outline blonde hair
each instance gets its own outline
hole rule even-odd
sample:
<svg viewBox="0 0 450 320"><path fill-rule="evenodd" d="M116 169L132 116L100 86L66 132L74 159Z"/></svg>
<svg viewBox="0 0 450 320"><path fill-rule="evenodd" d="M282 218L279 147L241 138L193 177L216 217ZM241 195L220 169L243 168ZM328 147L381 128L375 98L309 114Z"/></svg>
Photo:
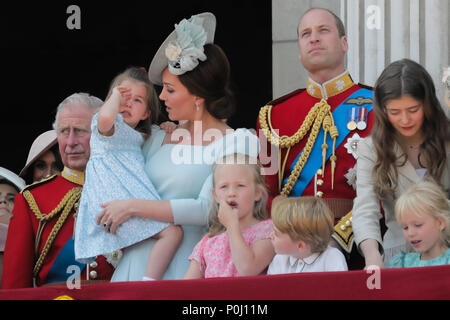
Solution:
<svg viewBox="0 0 450 320"><path fill-rule="evenodd" d="M288 234L293 241L303 241L309 245L312 253L322 252L327 248L333 232L334 224L334 215L322 199L314 197L305 197L293 198L279 197L273 201L271 215L273 223L277 230L283 233Z"/></svg>
<svg viewBox="0 0 450 320"><path fill-rule="evenodd" d="M441 241L448 247L450 247L450 207L449 202L445 193L441 187L432 181L423 180L413 185L399 197L395 205L395 215L399 225L406 215L410 215L412 214L418 217L422 217L425 213L436 219L443 219L445 226L441 233Z"/></svg>
<svg viewBox="0 0 450 320"><path fill-rule="evenodd" d="M254 203L253 215L257 220L262 221L267 219L268 215L266 207L268 195L264 178L261 174L261 166L258 160L255 158L244 154L234 153L221 158L215 162L212 169L213 175L213 188L215 188L215 173L220 166L231 165L245 165L251 172L253 176L253 182L255 183L255 187L261 189L261 198ZM210 238L225 231L225 227L220 222L218 218L219 205L216 201L212 201L210 212L209 230L208 235Z"/></svg>

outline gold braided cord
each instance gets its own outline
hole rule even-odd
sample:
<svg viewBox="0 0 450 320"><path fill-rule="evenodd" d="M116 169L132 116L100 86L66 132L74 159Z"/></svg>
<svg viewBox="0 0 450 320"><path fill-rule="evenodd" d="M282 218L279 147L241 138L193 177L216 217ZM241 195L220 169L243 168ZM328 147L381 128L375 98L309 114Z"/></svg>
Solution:
<svg viewBox="0 0 450 320"><path fill-rule="evenodd" d="M82 188L76 187L69 191L64 197L59 204L50 214L46 215L42 214L39 209L31 193L24 195L32 211L34 212L40 223L46 222L53 217L62 210L62 212L49 235L42 251L37 261L33 270L33 277L37 277L40 270L53 242L73 208L76 202L81 198L81 194Z"/></svg>
<svg viewBox="0 0 450 320"><path fill-rule="evenodd" d="M314 122L312 129L302 153L293 170L287 182L283 188L281 194L286 196L290 194L299 176L309 157L318 135L321 125L326 114L330 112L330 107L327 103L323 108L321 108Z"/></svg>
<svg viewBox="0 0 450 320"><path fill-rule="evenodd" d="M302 140L309 131L320 110L324 105L328 105L325 99L314 105L309 112L301 126L296 133L292 137L284 136L280 137L273 129L271 125L271 111L272 107L271 105L267 105L261 108L259 115L260 126L264 134L270 143L277 146L281 148L287 148L293 146Z"/></svg>
<svg viewBox="0 0 450 320"><path fill-rule="evenodd" d="M282 190L280 194L287 196L290 194L308 159L315 143L321 126L324 128L324 142L322 146L323 154L323 168L325 167L326 151L328 147L326 141L327 131L334 140L333 147L333 160L337 159L334 154L335 148L335 140L338 135L338 131L335 125L330 105L323 99L314 105L309 112L298 131L292 137L284 136L280 137L274 130L272 126L270 117L272 106L269 105L262 108L259 115L260 126L264 134L269 142L279 147L279 149L286 148L290 148L302 140L306 134L311 128L311 132L301 155ZM283 175L284 169L279 170L279 175ZM334 183L334 169L332 180ZM284 162L286 164L286 157Z"/></svg>
<svg viewBox="0 0 450 320"><path fill-rule="evenodd" d="M31 210L32 210L36 217L39 221L48 221L54 217L57 213L61 211L63 207L67 204L68 200L72 198L75 194L81 194L81 190L83 190L79 187L74 187L76 188L71 189L63 198L56 208L51 211L50 213L46 214L42 214L33 196L30 191L24 191L23 194L24 197L27 201Z"/></svg>

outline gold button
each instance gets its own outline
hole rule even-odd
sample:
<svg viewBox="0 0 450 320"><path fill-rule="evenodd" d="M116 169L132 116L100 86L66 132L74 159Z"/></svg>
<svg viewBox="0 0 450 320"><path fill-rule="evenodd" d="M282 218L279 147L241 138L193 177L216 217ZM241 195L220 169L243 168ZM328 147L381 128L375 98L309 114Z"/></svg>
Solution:
<svg viewBox="0 0 450 320"><path fill-rule="evenodd" d="M341 225L340 229L343 231L347 230L346 229L346 226L345 225Z"/></svg>
<svg viewBox="0 0 450 320"><path fill-rule="evenodd" d="M322 179L318 179L317 181L317 185L320 186L322 186L324 182Z"/></svg>
<svg viewBox="0 0 450 320"><path fill-rule="evenodd" d="M95 261L93 262L89 265L91 268L96 268L98 265L99 264Z"/></svg>
<svg viewBox="0 0 450 320"><path fill-rule="evenodd" d="M97 278L97 272L95 271L90 271L89 276L90 274L90 278L95 279Z"/></svg>
<svg viewBox="0 0 450 320"><path fill-rule="evenodd" d="M323 173L322 169L320 169L317 171L317 175L323 175Z"/></svg>
<svg viewBox="0 0 450 320"><path fill-rule="evenodd" d="M348 226L352 225L351 224L350 220L348 220L344 223Z"/></svg>
<svg viewBox="0 0 450 320"><path fill-rule="evenodd" d="M317 197L322 198L324 194L322 191L318 191L316 194Z"/></svg>

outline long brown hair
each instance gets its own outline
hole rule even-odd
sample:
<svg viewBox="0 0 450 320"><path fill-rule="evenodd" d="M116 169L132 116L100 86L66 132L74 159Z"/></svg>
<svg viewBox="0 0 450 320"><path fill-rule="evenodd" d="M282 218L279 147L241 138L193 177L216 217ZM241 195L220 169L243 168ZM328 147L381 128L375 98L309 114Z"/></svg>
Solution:
<svg viewBox="0 0 450 320"><path fill-rule="evenodd" d="M439 182L446 163L446 156L445 143L450 140L449 127L449 122L438 100L432 78L429 74L420 64L408 59L404 59L391 63L382 73L375 84L374 93L374 102L375 122L371 135L376 152L377 158L373 171L375 193L381 198L393 193L397 186L398 181L398 167L405 165L408 156L404 155L397 159L394 149L396 141L396 130L389 121L386 111L386 104L391 100L400 98L404 96L409 96L423 103L424 120L422 126L423 142L420 146L419 157L419 163L426 168L428 176Z"/></svg>

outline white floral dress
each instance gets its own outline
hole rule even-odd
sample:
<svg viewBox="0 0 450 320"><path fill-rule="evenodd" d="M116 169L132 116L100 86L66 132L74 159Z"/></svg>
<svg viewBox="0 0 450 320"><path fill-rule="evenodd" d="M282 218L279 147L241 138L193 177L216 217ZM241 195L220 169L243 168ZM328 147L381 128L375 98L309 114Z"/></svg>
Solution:
<svg viewBox="0 0 450 320"><path fill-rule="evenodd" d="M142 135L124 122L122 117L119 113L114 126L114 134L110 136L104 136L98 133L97 114L93 117L91 125L92 133L90 142L91 154L86 168L85 179L75 230L75 258L82 263L90 263L97 255L109 253L126 247L148 238L168 227L170 224L134 216L119 226L115 234L105 232L103 226L97 225L96 220L102 210L101 204L115 200L130 199L139 198L137 199L159 200L160 198L155 188L146 173L144 166L144 158L141 147L143 142Z"/></svg>

